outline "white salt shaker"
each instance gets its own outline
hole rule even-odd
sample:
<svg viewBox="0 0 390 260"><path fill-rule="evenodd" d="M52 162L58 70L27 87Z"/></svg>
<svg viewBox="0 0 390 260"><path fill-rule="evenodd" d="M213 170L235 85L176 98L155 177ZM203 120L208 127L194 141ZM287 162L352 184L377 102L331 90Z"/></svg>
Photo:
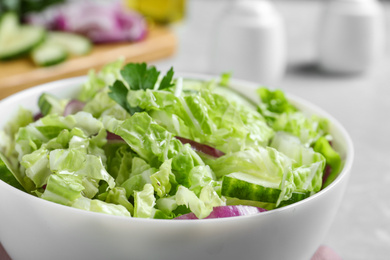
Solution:
<svg viewBox="0 0 390 260"><path fill-rule="evenodd" d="M286 65L286 54L285 33L283 19L270 1L264 0L233 0L217 22L217 26L213 32L213 47L211 51L211 68L214 73L231 72L234 77L242 79L254 81L260 84L271 86L276 85L282 78L284 74Z"/></svg>
<svg viewBox="0 0 390 260"><path fill-rule="evenodd" d="M319 67L325 71L333 73L342 73L346 74L366 72L383 53L384 43L384 25L382 9L377 0L329 0L325 7L319 32Z"/></svg>

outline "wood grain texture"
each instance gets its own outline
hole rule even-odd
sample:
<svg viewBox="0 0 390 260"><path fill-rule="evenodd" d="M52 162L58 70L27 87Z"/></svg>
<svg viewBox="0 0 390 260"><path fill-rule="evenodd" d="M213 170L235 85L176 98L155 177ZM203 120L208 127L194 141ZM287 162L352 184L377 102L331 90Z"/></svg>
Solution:
<svg viewBox="0 0 390 260"><path fill-rule="evenodd" d="M148 35L144 40L134 43L116 43L99 45L95 45L89 55L69 58L66 62L50 67L37 67L27 58L8 61L0 62L0 99L27 88L63 78L85 75L91 69L99 70L104 65L121 57L127 62L148 62L170 56L176 51L177 40L173 32L169 28L161 27L155 27L150 30Z"/></svg>

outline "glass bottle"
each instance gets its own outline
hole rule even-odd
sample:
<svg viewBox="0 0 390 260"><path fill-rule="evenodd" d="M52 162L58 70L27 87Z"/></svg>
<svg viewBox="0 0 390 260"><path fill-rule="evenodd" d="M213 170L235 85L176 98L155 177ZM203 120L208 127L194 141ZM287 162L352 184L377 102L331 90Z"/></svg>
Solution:
<svg viewBox="0 0 390 260"><path fill-rule="evenodd" d="M185 15L186 0L125 0L128 7L136 10L142 14L146 17L157 23L164 24L171 23L179 21L183 19Z"/></svg>

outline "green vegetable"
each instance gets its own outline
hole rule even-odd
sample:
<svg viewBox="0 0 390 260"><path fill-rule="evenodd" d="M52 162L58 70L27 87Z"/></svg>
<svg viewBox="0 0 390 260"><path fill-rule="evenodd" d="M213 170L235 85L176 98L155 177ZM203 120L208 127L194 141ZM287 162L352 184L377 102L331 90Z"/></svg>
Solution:
<svg viewBox="0 0 390 260"><path fill-rule="evenodd" d="M222 184L222 195L229 197L237 198L242 200L257 201L265 203L272 203L277 204L282 191L275 187L272 188L272 183L268 183L250 175L242 173L234 173L224 176ZM279 206L283 206L291 204L306 198L310 196L310 192L293 192L288 200L285 200L280 203Z"/></svg>
<svg viewBox="0 0 390 260"><path fill-rule="evenodd" d="M14 187L19 189L23 191L25 190L23 186L21 185L22 181L20 181L19 182L18 177L11 168L10 164L5 156L1 153L0 154L0 180L1 180L9 184Z"/></svg>
<svg viewBox="0 0 390 260"><path fill-rule="evenodd" d="M88 79L83 85L80 91L79 97L78 97L81 101L86 102L92 99L98 94L106 87L113 84L117 79L122 79L120 72L121 68L123 65L123 59L119 59L115 61L107 64L96 74L95 70L90 70L88 74Z"/></svg>
<svg viewBox="0 0 390 260"><path fill-rule="evenodd" d="M326 159L326 164L330 166L331 167L331 171L325 182L322 187L324 187L328 186L337 177L341 170L342 164L341 158L339 154L333 149L328 140L324 137L320 137L316 142L313 147L315 151L322 154Z"/></svg>
<svg viewBox="0 0 390 260"><path fill-rule="evenodd" d="M47 36L47 40L46 41L51 44L60 46L68 53L72 55L83 55L87 54L91 51L92 47L92 45L91 41L87 38L83 36L77 34L65 32L49 32Z"/></svg>
<svg viewBox="0 0 390 260"><path fill-rule="evenodd" d="M38 101L38 105L40 109L42 115L45 116L49 114L55 114L62 115L64 111L65 107L69 100L65 99L60 99L51 94L47 93L43 93L39 98Z"/></svg>
<svg viewBox="0 0 390 260"><path fill-rule="evenodd" d="M218 195L211 186L205 186L201 191L198 197L194 192L187 188L183 186L179 186L178 190L176 194L176 201L177 205L184 205L190 209L198 218L205 218L210 214L214 207L219 206L224 204L224 202Z"/></svg>
<svg viewBox="0 0 390 260"><path fill-rule="evenodd" d="M42 194L41 198L54 202L64 205L70 206L74 201L82 196L81 192L85 188L82 184L82 180L80 176L68 174L51 174L48 180L46 188L43 194Z"/></svg>
<svg viewBox="0 0 390 260"><path fill-rule="evenodd" d="M13 12L18 13L20 8L20 4L18 0L4 0L0 2L0 17L5 13L9 12Z"/></svg>
<svg viewBox="0 0 390 260"><path fill-rule="evenodd" d="M315 151L311 148L306 146L300 142L299 138L290 134L283 132L278 132L273 139L270 145L282 153L288 156L292 161L292 171L294 178L294 183L297 190L300 190L313 192L317 192L321 189L322 185L322 177L325 166L326 161L323 155Z"/></svg>
<svg viewBox="0 0 390 260"><path fill-rule="evenodd" d="M133 114L142 111L139 107L135 107L130 105L127 99L128 94L130 90L142 90L153 89L157 86L157 89L165 89L173 86L171 82L174 74L172 67L163 78L158 86L156 84L160 73L154 66L148 67L146 63L130 63L125 66L121 71L121 75L125 81L116 80L110 88L111 91L108 95L132 115Z"/></svg>
<svg viewBox="0 0 390 260"><path fill-rule="evenodd" d="M134 217L147 218L153 218L154 214L154 207L155 203L154 190L152 185L150 184L145 184L145 185L142 190L142 191L135 192L134 199L135 203L134 212Z"/></svg>
<svg viewBox="0 0 390 260"><path fill-rule="evenodd" d="M34 63L39 66L51 66L63 62L70 55L84 55L90 52L92 45L91 41L87 38L83 36L71 33L63 32L48 32L43 28L36 26L20 24L18 16L16 12L7 12L2 15L0 11L0 60L7 60L29 55ZM39 5L38 1L32 1ZM5 5L8 7L11 5L7 4ZM2 7L0 3L0 8ZM12 9L17 9L16 7Z"/></svg>
<svg viewBox="0 0 390 260"><path fill-rule="evenodd" d="M0 17L0 60L7 60L19 57L29 53L32 49L41 43L45 39L46 32L43 28L35 26L27 25L19 25L18 17L15 13L9 12Z"/></svg>
<svg viewBox="0 0 390 260"><path fill-rule="evenodd" d="M61 63L67 59L68 55L67 50L60 45L59 45L47 42L44 42L32 50L31 54L31 58L34 63L39 66L50 66L55 65Z"/></svg>
<svg viewBox="0 0 390 260"><path fill-rule="evenodd" d="M259 183L263 183L262 186L281 190L278 198L276 202L278 204L282 201L290 198L292 193L296 188L292 171L292 160L282 153L279 152L275 149L270 147L264 148L259 147L257 150L253 149L228 154L213 161L206 161L219 179L226 175L237 173L250 175L257 179Z"/></svg>
<svg viewBox="0 0 390 260"><path fill-rule="evenodd" d="M33 49L31 53L31 57L34 63L39 66L50 66L61 63L66 60L69 56L74 55L78 56L87 54L91 51L92 45L89 39L83 36L71 33L63 32L48 32L45 41Z"/></svg>
<svg viewBox="0 0 390 260"><path fill-rule="evenodd" d="M283 131L291 133L296 136L306 145L310 146L320 137L327 134L328 130L327 120L314 115L309 117L304 114L288 101L284 94L281 90L275 90L273 91L263 87L257 91L262 101L258 106L258 110L264 117L269 125L276 131Z"/></svg>
<svg viewBox="0 0 390 260"><path fill-rule="evenodd" d="M0 2L0 16L4 13L12 11L16 13L20 16L18 17L22 17L26 14L32 12L40 12L53 5L56 4L64 3L66 1L64 0L3 0L1 1Z"/></svg>

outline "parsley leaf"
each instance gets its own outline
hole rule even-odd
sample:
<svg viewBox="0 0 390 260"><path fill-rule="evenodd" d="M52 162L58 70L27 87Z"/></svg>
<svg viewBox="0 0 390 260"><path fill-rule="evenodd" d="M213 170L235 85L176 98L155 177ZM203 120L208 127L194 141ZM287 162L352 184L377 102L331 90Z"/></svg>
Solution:
<svg viewBox="0 0 390 260"><path fill-rule="evenodd" d="M128 103L127 96L130 90L140 90L153 89L157 82L160 74L160 72L153 66L148 67L146 63L129 63L123 67L123 68L120 72L125 82L119 81L121 80L116 80L113 85L108 88L112 91L108 93L111 99L112 99L125 109L126 111L132 115L137 112L143 111L138 107L133 107ZM166 89L173 86L172 80L174 73L172 66L171 68L162 79L159 86L159 89ZM125 84L126 82L129 87L129 89Z"/></svg>
<svg viewBox="0 0 390 260"><path fill-rule="evenodd" d="M163 78L160 84L159 89L165 89L170 87L174 85L175 84L172 84L173 75L174 75L173 67L171 67L169 71L167 73Z"/></svg>
<svg viewBox="0 0 390 260"><path fill-rule="evenodd" d="M142 110L138 107L131 107L127 100L128 89L124 84L122 81L116 80L113 85L108 88L112 91L108 93L108 94L111 99L112 99L125 109L128 113L132 115L136 112L140 112Z"/></svg>
<svg viewBox="0 0 390 260"><path fill-rule="evenodd" d="M153 89L156 82L160 73L154 66L148 68L146 63L129 63L121 70L121 74L124 79L132 90L140 90Z"/></svg>

